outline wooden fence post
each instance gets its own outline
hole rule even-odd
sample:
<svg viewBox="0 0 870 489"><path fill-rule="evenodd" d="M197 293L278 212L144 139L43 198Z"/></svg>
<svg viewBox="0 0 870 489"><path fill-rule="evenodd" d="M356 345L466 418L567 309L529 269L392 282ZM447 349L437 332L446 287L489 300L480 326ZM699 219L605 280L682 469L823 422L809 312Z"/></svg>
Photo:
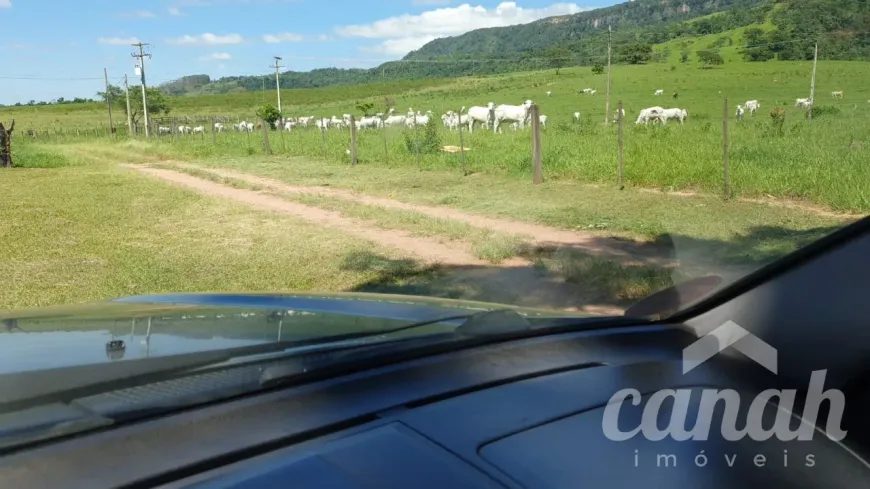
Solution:
<svg viewBox="0 0 870 489"><path fill-rule="evenodd" d="M381 131L383 140L383 144L385 157L385 163L387 164L389 163L388 142L388 138L387 134L388 132L386 126L382 126Z"/></svg>
<svg viewBox="0 0 870 489"><path fill-rule="evenodd" d="M459 137L460 148L461 158L461 170L463 175L467 175L466 168L466 158L464 148L464 144L462 131L461 114L461 108L459 113L458 111L458 115L459 125L458 123Z"/></svg>
<svg viewBox="0 0 870 489"><path fill-rule="evenodd" d="M325 160L326 156L326 131L325 118L321 117L321 124L320 129L321 127L322 145L322 156Z"/></svg>
<svg viewBox="0 0 870 489"><path fill-rule="evenodd" d="M729 148L728 125L728 100L727 95L724 97L723 120L723 166L724 188L724 196L727 200L731 195L731 185L729 171Z"/></svg>
<svg viewBox="0 0 870 489"><path fill-rule="evenodd" d="M421 159L418 128L416 113L413 115L414 131L415 147L416 155L416 159L418 170L421 169Z"/></svg>
<svg viewBox="0 0 870 489"><path fill-rule="evenodd" d="M351 146L350 151L351 162L352 166L356 166L357 162L357 144L356 121L355 116L351 114L350 119L350 142Z"/></svg>
<svg viewBox="0 0 870 489"><path fill-rule="evenodd" d="M272 151L269 140L269 123L263 119L261 119L261 123L263 131L264 139L264 150L266 155L272 155Z"/></svg>
<svg viewBox="0 0 870 489"><path fill-rule="evenodd" d="M624 187L623 182L624 160L623 131L623 104L620 99L618 102L618 111L617 113L618 119L618 187L621 191Z"/></svg>
<svg viewBox="0 0 870 489"><path fill-rule="evenodd" d="M531 125L532 132L531 136L532 140L532 162L533 184L538 184L542 183L542 150L540 125L539 108L537 104L533 104L530 109Z"/></svg>

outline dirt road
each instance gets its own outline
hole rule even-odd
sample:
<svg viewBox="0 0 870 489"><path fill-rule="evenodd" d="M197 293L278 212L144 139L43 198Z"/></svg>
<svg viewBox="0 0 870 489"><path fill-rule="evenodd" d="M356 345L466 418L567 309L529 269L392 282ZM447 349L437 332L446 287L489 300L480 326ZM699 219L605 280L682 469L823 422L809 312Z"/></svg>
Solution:
<svg viewBox="0 0 870 489"><path fill-rule="evenodd" d="M453 286L476 289L475 299L537 307L544 307L601 314L621 314L623 308L612 303L597 303L589 297L589 287L580 287L543 271L534 263L516 256L496 265L475 257L467 243L433 237L420 237L401 230L380 228L336 212L303 204L255 190L234 187L178 171L141 165L127 164L123 166L206 195L237 201L264 210L284 213L364 239L380 247L391 248L423 264L449 270L444 279ZM625 242L528 223L511 221L473 215L452 209L415 205L383 198L355 194L344 190L292 186L274 180L233 171L209 169L185 163L173 163L177 167L210 172L216 175L241 181L281 193L300 193L328 195L368 205L416 212L427 216L463 222L473 226L500 232L529 235L538 246L570 246L620 261L662 261L637 243Z"/></svg>

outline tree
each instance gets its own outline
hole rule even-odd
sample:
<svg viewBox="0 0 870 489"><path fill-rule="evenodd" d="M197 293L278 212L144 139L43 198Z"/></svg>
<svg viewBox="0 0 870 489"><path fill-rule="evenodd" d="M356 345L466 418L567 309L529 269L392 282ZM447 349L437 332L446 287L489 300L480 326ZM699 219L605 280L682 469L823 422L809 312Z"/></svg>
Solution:
<svg viewBox="0 0 870 489"><path fill-rule="evenodd" d="M592 68L592 73L598 75L603 74L605 70L605 68L602 64L598 63L596 63Z"/></svg>
<svg viewBox="0 0 870 489"><path fill-rule="evenodd" d="M276 107L270 104L264 104L258 108L256 112L256 116L261 119L267 123L269 127L275 127L275 123L281 118L281 114Z"/></svg>
<svg viewBox="0 0 870 489"><path fill-rule="evenodd" d="M720 54L714 51L708 50L701 50L696 53L701 61L706 66L720 65L724 64L724 61Z"/></svg>
<svg viewBox="0 0 870 489"><path fill-rule="evenodd" d="M163 91L158 88L150 87L146 87L147 109L149 116L169 113L171 109L168 100ZM130 101L131 119L133 124L137 124L143 115L142 105L141 86L130 86ZM127 110L124 91L119 86L109 85L108 90L108 98L112 106L118 107L126 116ZM97 97L106 103L107 96L107 92L97 92Z"/></svg>
<svg viewBox="0 0 870 489"><path fill-rule="evenodd" d="M631 44L620 47L617 52L618 59L629 64L643 64L649 61L652 57L653 50L651 45L647 44Z"/></svg>
<svg viewBox="0 0 870 489"><path fill-rule="evenodd" d="M13 165L11 149L11 139L15 124L14 118L7 130L0 121L0 168L5 167L10 169Z"/></svg>
<svg viewBox="0 0 870 489"><path fill-rule="evenodd" d="M114 109L115 105L125 111L126 111L125 96L124 91L120 87L113 85L109 85L106 93L98 91L96 95L98 99L105 103L109 100Z"/></svg>
<svg viewBox="0 0 870 489"><path fill-rule="evenodd" d="M765 61L775 58L775 53L772 43L769 43L766 33L763 29L753 27L745 30L743 36L743 42L745 47L742 52L743 58L747 61Z"/></svg>
<svg viewBox="0 0 870 489"><path fill-rule="evenodd" d="M548 66L555 69L557 76L560 69L568 65L574 55L565 45L554 45L544 51L544 57L546 58Z"/></svg>
<svg viewBox="0 0 870 489"><path fill-rule="evenodd" d="M358 102L356 106L356 108L362 112L366 117L370 116L370 111L374 108L375 104L370 102Z"/></svg>

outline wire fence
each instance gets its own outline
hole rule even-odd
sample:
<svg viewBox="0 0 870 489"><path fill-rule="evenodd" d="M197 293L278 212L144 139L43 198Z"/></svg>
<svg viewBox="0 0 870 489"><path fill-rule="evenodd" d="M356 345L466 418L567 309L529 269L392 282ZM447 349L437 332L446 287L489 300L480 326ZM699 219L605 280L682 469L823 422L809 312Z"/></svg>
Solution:
<svg viewBox="0 0 870 489"><path fill-rule="evenodd" d="M763 101L760 109L737 112L736 105L746 105L743 99L693 100L683 122L679 117L661 123L656 116L638 124L638 114L646 108L615 99L606 124L600 112L567 112L563 106L550 116L542 113L542 104L534 103L527 120L519 122L505 121L497 131L489 124L448 124L448 113L468 115L464 107L449 108L433 103L433 112L422 108L402 116L347 114L337 105L331 115L303 116L301 109L296 117L269 126L252 114L157 117L149 119L148 140L164 148L166 153L189 159L265 156L300 157L350 164L455 171L463 175L494 173L525 174L534 183L564 179L596 183L676 189L712 189L729 198L734 193L805 197L845 210L870 210L870 166L866 165L870 143L870 102L817 95L812 121L806 107L795 107L795 100ZM116 124L114 133L104 124L88 128L28 128L17 133L42 142L145 140L145 126L137 121L131 134L126 124ZM671 96L654 98L664 105ZM398 124L384 124L391 118Z"/></svg>

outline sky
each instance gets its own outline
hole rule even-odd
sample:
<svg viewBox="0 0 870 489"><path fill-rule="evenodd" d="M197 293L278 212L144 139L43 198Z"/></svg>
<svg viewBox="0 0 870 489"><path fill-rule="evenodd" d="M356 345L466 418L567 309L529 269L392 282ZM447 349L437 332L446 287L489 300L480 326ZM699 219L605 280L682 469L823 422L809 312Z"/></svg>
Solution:
<svg viewBox="0 0 870 489"><path fill-rule="evenodd" d="M305 71L321 67L370 67L398 58L436 38L454 36L479 28L525 23L549 16L570 14L614 4L620 0L582 0L582 4L560 0L473 1L465 4L460 0L155 0L151 2L124 0L0 0L0 104L93 96L103 88L103 68L107 70L110 84L120 84L125 74L136 84L132 43L141 41L151 44L146 49L153 57L146 59L146 81L149 87L190 74L207 74L214 77L271 73L274 56L282 56L283 70Z"/></svg>

